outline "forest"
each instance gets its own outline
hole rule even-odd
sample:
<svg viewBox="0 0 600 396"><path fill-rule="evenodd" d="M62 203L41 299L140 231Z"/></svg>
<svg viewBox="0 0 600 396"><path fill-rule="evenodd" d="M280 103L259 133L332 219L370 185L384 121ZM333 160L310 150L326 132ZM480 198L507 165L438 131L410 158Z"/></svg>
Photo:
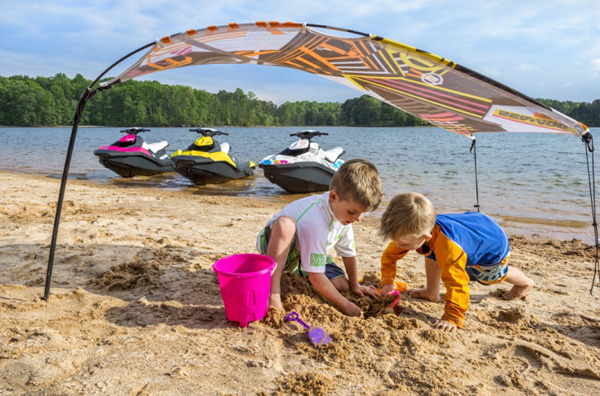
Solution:
<svg viewBox="0 0 600 396"><path fill-rule="evenodd" d="M286 102L280 105L259 99L253 92L244 92L238 88L233 92L221 91L213 93L187 86L162 84L155 81L137 81L131 80L98 94L88 102L82 116L81 125L111 126L178 127L201 126L423 126L427 123L396 108L366 95L347 100L343 103L307 101ZM60 72L53 77L0 76L0 126L65 126L72 125L76 104L83 91L93 82L78 74L72 80ZM600 98L591 103L536 99L591 127L600 126Z"/></svg>

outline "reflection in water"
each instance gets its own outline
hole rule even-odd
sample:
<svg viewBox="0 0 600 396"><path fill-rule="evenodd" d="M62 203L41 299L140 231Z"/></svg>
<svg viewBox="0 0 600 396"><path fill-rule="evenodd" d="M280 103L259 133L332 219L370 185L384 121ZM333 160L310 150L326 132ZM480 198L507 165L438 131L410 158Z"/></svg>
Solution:
<svg viewBox="0 0 600 396"><path fill-rule="evenodd" d="M105 183L120 187L129 188L134 188L138 187L143 188L163 188L169 190L179 190L184 188L191 183L176 173L172 172L163 174L148 176L137 176L130 178L121 178L117 176L102 180L96 180L100 184Z"/></svg>
<svg viewBox="0 0 600 396"><path fill-rule="evenodd" d="M116 175L106 179L98 179L93 181L99 184L108 184L125 188L159 188L174 191L181 191L186 190L193 191L194 194L199 194L220 196L265 197L273 196L290 195L277 186L270 183L263 176L258 169L254 175L243 179L232 180L225 183L201 185L197 185L188 179L176 173L148 176L137 176L130 178L122 178Z"/></svg>

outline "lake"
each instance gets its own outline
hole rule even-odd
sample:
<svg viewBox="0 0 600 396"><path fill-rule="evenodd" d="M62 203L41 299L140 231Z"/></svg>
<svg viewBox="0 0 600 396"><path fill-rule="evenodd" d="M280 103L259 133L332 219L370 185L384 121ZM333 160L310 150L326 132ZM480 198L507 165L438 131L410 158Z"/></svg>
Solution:
<svg viewBox="0 0 600 396"><path fill-rule="evenodd" d="M481 210L497 219L509 233L532 234L563 239L578 238L593 244L593 235L584 143L580 139L567 135L541 134L483 133L477 135L478 176ZM326 150L340 145L346 150L343 159L367 158L378 167L383 183L386 202L397 193L413 191L425 194L436 206L439 213L473 210L476 202L474 165L470 139L433 127L407 128L372 128L322 127L315 128L330 135L314 139ZM135 188L140 186L189 191L191 200L196 193L205 194L249 196L286 202L296 199L302 195L291 195L267 180L258 167L255 177L219 185L197 186L175 173L168 176L140 177L126 180L101 166L93 153L96 148L117 141L123 128L83 127L79 129L70 170L71 178L86 179L99 184L109 184L127 188ZM71 132L69 128L0 128L0 170L42 174L60 179ZM252 128L226 127L219 129L230 134L220 139L231 143L231 152L237 159L258 162L267 155L281 151L296 139L288 135L306 128L286 127ZM150 143L165 139L169 142L168 153L188 146L198 136L185 128L153 128L142 137ZM593 137L598 137L600 128L592 128Z"/></svg>

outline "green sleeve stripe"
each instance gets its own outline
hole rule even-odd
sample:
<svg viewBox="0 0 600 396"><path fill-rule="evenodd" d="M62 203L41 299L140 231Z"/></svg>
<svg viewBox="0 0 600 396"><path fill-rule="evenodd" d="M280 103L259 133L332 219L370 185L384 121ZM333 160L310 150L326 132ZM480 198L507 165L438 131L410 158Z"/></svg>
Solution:
<svg viewBox="0 0 600 396"><path fill-rule="evenodd" d="M297 224L301 219L313 206L322 202L322 199L319 199L318 201L310 205L296 220Z"/></svg>

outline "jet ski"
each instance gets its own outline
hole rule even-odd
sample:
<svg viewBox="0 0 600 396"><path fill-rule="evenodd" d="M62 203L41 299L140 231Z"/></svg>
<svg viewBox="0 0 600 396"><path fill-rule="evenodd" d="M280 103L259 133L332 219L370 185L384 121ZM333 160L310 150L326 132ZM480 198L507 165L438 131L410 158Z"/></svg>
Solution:
<svg viewBox="0 0 600 396"><path fill-rule="evenodd" d="M131 177L139 175L153 175L168 172L175 172L174 163L164 149L168 146L168 141L164 141L153 143L146 143L138 134L142 132L146 132L150 129L138 128L131 128L120 131L126 135L109 146L102 146L93 152L98 157L100 164L113 171L123 177Z"/></svg>
<svg viewBox="0 0 600 396"><path fill-rule="evenodd" d="M343 147L338 147L328 150L321 149L318 143L310 141L313 138L329 134L313 130L307 130L290 134L299 138L287 148L278 154L265 157L259 164L268 180L290 193L302 193L322 191L328 190L333 175L344 161L339 158L344 152Z"/></svg>
<svg viewBox="0 0 600 396"><path fill-rule="evenodd" d="M212 137L229 134L210 128L198 128L189 130L203 135L197 139L185 150L178 150L170 156L175 164L175 168L178 173L192 181L196 184L201 185L226 182L233 179L245 178L254 174L255 163L251 162L246 162L242 163L236 160L230 153L230 145L225 142L221 143Z"/></svg>

